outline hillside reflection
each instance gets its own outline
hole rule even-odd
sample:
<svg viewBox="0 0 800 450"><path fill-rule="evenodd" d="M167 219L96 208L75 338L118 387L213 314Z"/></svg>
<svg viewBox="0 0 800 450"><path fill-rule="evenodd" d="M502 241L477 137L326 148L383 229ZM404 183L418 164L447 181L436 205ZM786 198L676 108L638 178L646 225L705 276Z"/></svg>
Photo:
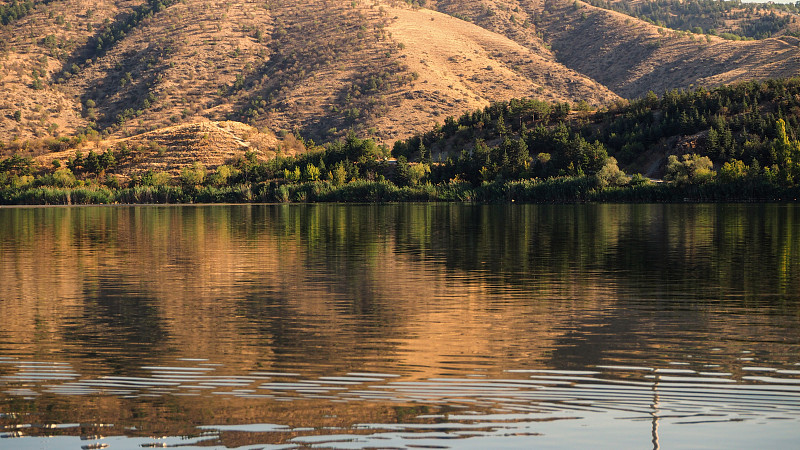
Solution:
<svg viewBox="0 0 800 450"><path fill-rule="evenodd" d="M63 345L124 357L126 352L154 359L165 356L224 356L241 362L293 366L382 360L424 368L447 352L518 356L519 347L527 348L525 360L546 358L554 339L565 340L563 319L569 318L571 334L578 332L575 321L624 331L654 325L624 311L648 298L647 309L769 308L785 313L797 310L799 241L796 237L798 208L774 205L664 206L641 205L505 206L420 205L360 206L313 206L243 206L8 209L0 212L0 272L5 293L0 312L6 319L3 329L5 350L25 354Z"/></svg>
<svg viewBox="0 0 800 450"><path fill-rule="evenodd" d="M798 347L798 298L800 291L800 207L780 205L419 205L278 205L0 209L1 359L63 362L81 376L150 376L145 367L175 365L177 361L208 361L221 376L268 372L298 372L306 376L339 375L355 372L389 373L412 379L480 373L494 377L515 369L585 369L603 365L664 366L680 361L704 361L740 379L744 374L742 353L756 350L753 361L772 367L786 366ZM296 426L341 426L345 423L403 420L403 408L374 402L354 406L295 402L291 407L271 401L256 411L239 399L165 397L147 400L147 431L169 422L174 434L225 416L240 423L289 420ZM127 400L122 396L99 396L87 407L76 398L47 394L26 405L18 396L0 395L6 411L48 408L53 419L132 422L141 415L142 399ZM16 377L10 364L0 364L0 377ZM79 403L83 412L69 419Z"/></svg>

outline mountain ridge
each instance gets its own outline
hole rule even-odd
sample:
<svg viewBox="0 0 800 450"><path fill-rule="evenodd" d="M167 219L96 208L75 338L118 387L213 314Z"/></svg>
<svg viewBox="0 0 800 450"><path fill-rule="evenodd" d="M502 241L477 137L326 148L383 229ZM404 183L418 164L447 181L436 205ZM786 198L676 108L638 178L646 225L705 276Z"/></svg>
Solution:
<svg viewBox="0 0 800 450"><path fill-rule="evenodd" d="M433 124L498 101L522 97L599 107L656 91L725 84L742 80L792 76L800 73L799 39L790 36L744 42L675 31L578 1L534 0L429 1L424 9L398 1L360 1L314 0L300 4L288 0L212 2L205 0L103 0L89 3L79 0L37 2L21 16L0 27L0 87L6 96L0 103L0 134L4 153L44 154L62 145L71 135L113 140L183 124L237 120L267 132L298 134L323 142L341 138L350 130L388 144L426 130Z"/></svg>

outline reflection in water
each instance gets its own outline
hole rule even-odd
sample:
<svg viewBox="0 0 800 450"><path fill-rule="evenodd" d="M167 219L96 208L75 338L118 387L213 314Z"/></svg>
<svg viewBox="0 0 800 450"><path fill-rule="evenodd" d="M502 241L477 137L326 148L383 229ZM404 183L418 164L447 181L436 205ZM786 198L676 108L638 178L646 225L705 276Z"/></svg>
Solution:
<svg viewBox="0 0 800 450"><path fill-rule="evenodd" d="M795 442L800 406L798 297L800 289L799 207L782 205L423 205L278 205L0 209L0 316L0 433L16 446L140 448L144 446L308 447L343 448L432 446L439 447L575 447L652 448L697 447L713 435L739 446Z"/></svg>
<svg viewBox="0 0 800 450"><path fill-rule="evenodd" d="M614 432L628 434L640 423L651 422L652 448L659 448L658 425L713 425L727 429L726 424L787 420L793 430L800 410L800 378L797 371L746 368L755 372L770 370L770 377L758 377L763 383L743 383L728 373L716 371L718 365L700 364L679 365L681 369L607 366L581 371L542 369L505 370L502 378L491 378L474 371L462 378L444 377L411 380L392 374L350 372L342 376L306 377L298 373L252 372L240 375L216 375L218 365L196 361L194 365L141 367L149 375L136 377L124 376L81 377L62 365L37 364L16 360L2 360L19 371L2 379L8 382L39 385L39 389L19 389L7 392L13 396L24 396L34 402L38 395L65 396L116 396L126 408L150 399L191 398L204 405L234 401L247 406L284 402L297 406L290 411L305 414L321 405L378 404L395 408L395 415L386 416L387 411L359 410L345 426L293 426L268 422L202 425L186 432L200 439L194 443L227 443L231 439L255 445L266 443L317 444L337 448L435 445L438 440L465 440L468 444L485 446L508 437L535 437L544 442L554 421L580 422L580 427L591 427L606 415L616 420ZM18 422L6 427L2 437L60 436L102 425L90 423L71 423L49 426ZM131 439L127 444L154 445L165 442ZM328 406L335 416L344 412L352 414L352 409ZM121 430L130 437L144 436L134 427ZM290 423L301 419L290 415L281 418ZM641 441L631 440L631 446L641 446ZM794 439L789 433L783 439ZM194 361L178 361L183 365Z"/></svg>

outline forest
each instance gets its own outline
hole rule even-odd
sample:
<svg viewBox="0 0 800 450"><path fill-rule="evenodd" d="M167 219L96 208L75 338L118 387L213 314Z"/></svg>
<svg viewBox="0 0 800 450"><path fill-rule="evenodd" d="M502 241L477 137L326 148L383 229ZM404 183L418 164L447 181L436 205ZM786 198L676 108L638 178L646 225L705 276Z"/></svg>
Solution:
<svg viewBox="0 0 800 450"><path fill-rule="evenodd" d="M149 171L127 177L116 176L115 169L135 155L138 149L121 147L85 154L78 148L66 162L43 168L31 158L15 154L0 161L0 204L50 204L228 202L374 202L397 201L558 202L610 201L637 202L710 201L765 201L794 200L800 190L800 78L743 83L715 88L651 93L635 101L622 101L594 111L585 104L551 104L529 99L513 99L447 119L425 133L395 142L391 149L350 133L344 138L320 146L297 136L307 151L262 161L253 150L214 169L195 163L176 174Z"/></svg>
<svg viewBox="0 0 800 450"><path fill-rule="evenodd" d="M698 34L712 34L731 40L752 39L764 39L778 35L798 36L796 15L800 12L800 2L794 4L760 3L743 3L737 0L692 0L688 1L668 0L646 0L639 2L596 0L586 0L595 6L620 12L660 26L678 30L689 31Z"/></svg>

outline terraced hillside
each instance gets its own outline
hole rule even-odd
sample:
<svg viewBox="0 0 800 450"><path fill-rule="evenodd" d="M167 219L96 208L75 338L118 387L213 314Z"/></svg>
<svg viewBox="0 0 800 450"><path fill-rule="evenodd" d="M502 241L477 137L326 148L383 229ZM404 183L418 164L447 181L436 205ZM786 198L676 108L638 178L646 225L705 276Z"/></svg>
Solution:
<svg viewBox="0 0 800 450"><path fill-rule="evenodd" d="M81 146L79 154L83 156L89 152L100 155L110 150L115 156L114 172L126 180L133 176L141 176L149 171L153 173L163 172L176 177L184 167L197 163L207 167L216 168L222 165L242 158L248 151L256 160L267 160L273 158L279 153L283 156L293 156L306 150L305 146L296 140L292 134L281 140L272 133L260 131L254 127L235 121L216 122L207 121L163 127L153 131L122 138L110 138L95 142L88 142ZM74 149L68 149L37 156L36 161L44 167L51 167L56 160L60 166L77 157Z"/></svg>
<svg viewBox="0 0 800 450"><path fill-rule="evenodd" d="M0 2L0 153L35 155L75 149L90 141L101 150L123 138L169 127L211 121L238 121L282 136L296 132L319 143L340 138L350 129L388 144L495 101L522 97L584 105L601 105L668 89L727 83L744 79L794 76L800 73L800 40L790 36L747 42L669 30L625 15L572 0L440 0L423 2L427 9L398 0L286 0L213 2L209 0L34 0L26 1Z"/></svg>
<svg viewBox="0 0 800 450"><path fill-rule="evenodd" d="M595 7L581 1L565 0L437 0L430 5L449 14L470 20L484 27L506 35L531 48L539 49L538 36L552 49L555 61L599 82L618 95L627 98L642 97L650 90L660 94L666 90L703 86L713 86L751 79L781 78L800 75L800 39L788 36L752 41L733 41L710 35L700 35L668 29L617 12Z"/></svg>
<svg viewBox="0 0 800 450"><path fill-rule="evenodd" d="M606 88L501 35L433 11L412 9L404 4L319 0L300 3L286 0L213 2L206 0L99 1L55 0L37 3L24 14L0 28L3 45L0 85L5 95L0 105L0 132L10 150L48 151L46 137L74 135L89 128L116 137L199 120L236 120L275 130L299 130L317 140L336 138L352 127L390 141L496 99L527 96L556 101L603 103L617 98Z"/></svg>

